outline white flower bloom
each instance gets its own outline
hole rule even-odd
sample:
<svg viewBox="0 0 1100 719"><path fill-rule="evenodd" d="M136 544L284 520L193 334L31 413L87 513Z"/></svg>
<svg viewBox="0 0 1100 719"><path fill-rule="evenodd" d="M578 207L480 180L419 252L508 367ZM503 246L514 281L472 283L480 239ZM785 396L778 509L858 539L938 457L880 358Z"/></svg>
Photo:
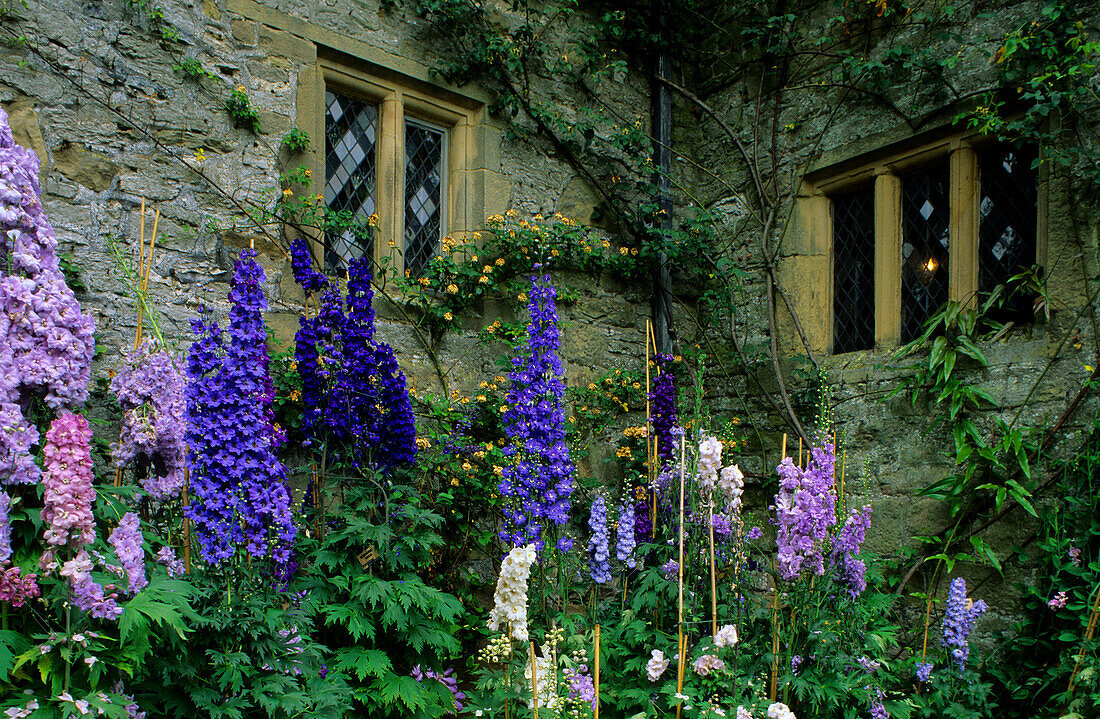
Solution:
<svg viewBox="0 0 1100 719"><path fill-rule="evenodd" d="M743 492L744 484L744 475L740 470L738 465L732 465L721 470L720 477L718 485L725 495L728 502L736 508L740 506L740 499Z"/></svg>
<svg viewBox="0 0 1100 719"><path fill-rule="evenodd" d="M653 682L657 682L669 665L669 660L665 658L664 654L661 650L653 649L651 658L647 663L646 668L648 680Z"/></svg>
<svg viewBox="0 0 1100 719"><path fill-rule="evenodd" d="M530 575L531 566L537 558L536 548L533 543L522 547L513 548L503 560L494 598L494 606L489 617L488 628L495 631L505 623L510 625L511 637L519 641L528 641L527 614L527 582Z"/></svg>
<svg viewBox="0 0 1100 719"><path fill-rule="evenodd" d="M786 704L776 702L770 705L767 711L767 715L768 719L797 719L795 715Z"/></svg>
<svg viewBox="0 0 1100 719"><path fill-rule="evenodd" d="M751 712L742 706L737 706L736 719L753 719Z"/></svg>
<svg viewBox="0 0 1100 719"><path fill-rule="evenodd" d="M725 625L718 630L714 638L714 643L715 647L731 647L738 643L739 640L735 625Z"/></svg>
<svg viewBox="0 0 1100 719"><path fill-rule="evenodd" d="M699 452L697 477L700 485L709 490L714 488L717 478L718 469L721 465L722 444L715 436L705 436L700 443Z"/></svg>

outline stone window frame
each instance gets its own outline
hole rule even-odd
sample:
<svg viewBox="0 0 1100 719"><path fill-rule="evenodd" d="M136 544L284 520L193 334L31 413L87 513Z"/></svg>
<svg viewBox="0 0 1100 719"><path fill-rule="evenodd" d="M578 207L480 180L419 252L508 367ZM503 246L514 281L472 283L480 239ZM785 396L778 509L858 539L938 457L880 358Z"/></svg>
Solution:
<svg viewBox="0 0 1100 719"><path fill-rule="evenodd" d="M902 326L902 176L947 159L948 171L950 258L948 266L948 299L976 307L979 285L979 241L980 197L979 150L1002 143L976 135L955 134L921 142L904 141L846 159L821 164L805 174L795 204L790 246L785 247L784 282L792 291L795 308L805 316L824 319L803 323L807 342L814 351L832 355L834 326L833 305L834 283L832 197L872 183L873 187L874 227L874 346L868 350L856 350L847 354L894 348L901 344ZM1036 215L1037 219L1035 257L1039 266L1047 265L1047 222L1048 184L1045 164L1039 166Z"/></svg>
<svg viewBox="0 0 1100 719"><path fill-rule="evenodd" d="M314 179L310 191L315 194L324 184L324 111L326 74L346 80L353 86L372 90L391 101L391 108L408 106L412 115L441 126L449 123L447 163L448 210L443 231L459 239L484 226L486 217L505 212L511 200L512 183L502 173L501 147L504 127L487 111L493 97L476 85L452 86L441 81L412 52L342 33L319 22L287 13L253 0L225 0L225 9L230 15L233 38L245 45L254 45L291 67L296 74L296 108L294 125L310 134L311 148L291 161L309 168ZM387 257L398 263L402 236L394 219L380 215L380 226L375 238L375 261ZM213 2L203 2L204 13L218 21L223 13ZM405 188L390 182L390 192L397 193ZM319 237L315 237L315 255L321 257Z"/></svg>
<svg viewBox="0 0 1100 719"><path fill-rule="evenodd" d="M461 236L480 228L491 208L486 208L485 175L492 172L472 161L486 152L485 143L499 143L499 133L487 123L485 103L428 86L414 78L380 67L376 64L319 46L315 73L301 73L299 81L298 127L307 131L314 140L309 163L315 188L322 188L324 183L325 93L327 89L371 102L377 106L375 208L378 218L374 241L374 260L379 263L388 258L390 265L403 271L405 138L406 121L419 122L445 130L442 235Z"/></svg>

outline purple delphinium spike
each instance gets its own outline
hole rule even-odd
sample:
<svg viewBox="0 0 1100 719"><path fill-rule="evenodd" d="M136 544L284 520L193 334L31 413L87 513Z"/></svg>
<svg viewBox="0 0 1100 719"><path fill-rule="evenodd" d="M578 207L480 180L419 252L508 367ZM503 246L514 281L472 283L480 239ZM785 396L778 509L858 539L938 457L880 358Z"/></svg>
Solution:
<svg viewBox="0 0 1100 719"><path fill-rule="evenodd" d="M650 396L650 420L657 445L657 453L660 460L660 469L671 466L675 463L677 454L677 442L672 431L677 421L677 395L674 375L672 373L673 357L668 354L656 354L654 360L657 370Z"/></svg>
<svg viewBox="0 0 1100 719"><path fill-rule="evenodd" d="M324 275L313 268L312 260L307 241L300 237L291 242L290 249L293 276L307 296L317 293L327 285L327 280Z"/></svg>
<svg viewBox="0 0 1100 719"><path fill-rule="evenodd" d="M186 512L194 523L203 558L214 565L228 559L242 546L254 558L271 557L277 562L285 561L296 532L290 513L290 499L282 464L277 459L265 407L268 367L263 311L267 306L260 286L265 278L252 250L244 250L236 263L229 299L232 305L227 343L216 324L206 325L201 319L193 322L198 338L189 351L188 413L191 478L194 500Z"/></svg>
<svg viewBox="0 0 1100 719"><path fill-rule="evenodd" d="M358 258L349 263L346 301L342 300L337 286L331 284L321 298L320 312L316 318L301 318L296 338L295 356L302 387L303 416L302 428L308 443L328 440L330 452L337 456L344 450L350 451L349 461L358 466L365 460L377 467L388 468L412 463L415 459L415 421L405 379L390 345L375 342L375 316L371 283L371 262L365 258ZM295 276L300 283L313 281L311 287L321 289L317 279L298 271Z"/></svg>
<svg viewBox="0 0 1100 719"><path fill-rule="evenodd" d="M379 405L383 411L379 424L380 441L376 456L379 466L391 467L414 464L416 453L416 426L406 379L399 367L393 350L388 344L380 343L376 349L376 364L379 375Z"/></svg>
<svg viewBox="0 0 1100 719"><path fill-rule="evenodd" d="M514 359L507 396L508 407L502 418L506 435L511 443L503 450L511 461L504 468L499 492L506 502L504 525L500 537L515 546L535 543L541 551L544 544L543 531L547 523L561 525L567 522L574 487L573 466L565 439L565 418L561 403L564 391L563 368L559 357L560 341L555 301L556 291L548 275L531 277L527 353Z"/></svg>
<svg viewBox="0 0 1100 719"><path fill-rule="evenodd" d="M952 581L949 589L943 626L943 646L949 649L958 670L964 669L969 655L968 639L977 618L986 611L987 606L982 599L972 603L966 596L966 585L963 577L957 577Z"/></svg>

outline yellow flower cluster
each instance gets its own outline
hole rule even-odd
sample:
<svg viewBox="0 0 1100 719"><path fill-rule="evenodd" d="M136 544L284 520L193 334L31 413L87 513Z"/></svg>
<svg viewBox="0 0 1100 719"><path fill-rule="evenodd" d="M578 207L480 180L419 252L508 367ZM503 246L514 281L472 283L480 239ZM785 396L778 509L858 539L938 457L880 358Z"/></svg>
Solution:
<svg viewBox="0 0 1100 719"><path fill-rule="evenodd" d="M648 434L646 426L636 426L634 427L628 427L623 430L623 435L629 438L635 439L638 438L645 438Z"/></svg>

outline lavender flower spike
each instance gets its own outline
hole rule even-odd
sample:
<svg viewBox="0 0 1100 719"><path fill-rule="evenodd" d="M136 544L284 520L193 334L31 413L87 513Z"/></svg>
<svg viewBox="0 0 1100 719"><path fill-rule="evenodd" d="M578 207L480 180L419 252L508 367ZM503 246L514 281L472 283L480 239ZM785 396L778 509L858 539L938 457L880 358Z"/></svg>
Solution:
<svg viewBox="0 0 1100 719"><path fill-rule="evenodd" d="M610 562L609 533L607 525L607 511L605 502L602 496L597 496L591 506L589 524L591 535L588 544L590 572L592 579L599 584L605 584L611 581Z"/></svg>
<svg viewBox="0 0 1100 719"><path fill-rule="evenodd" d="M636 545L634 507L628 495L621 504L617 532L616 558L629 568L633 569L637 563L633 556L633 551Z"/></svg>
<svg viewBox="0 0 1100 719"><path fill-rule="evenodd" d="M948 595L944 623L943 646L949 649L957 668L961 670L965 668L969 653L968 639L977 618L987 610L987 606L982 599L974 602L966 597L966 587L964 578L957 577L951 583Z"/></svg>

